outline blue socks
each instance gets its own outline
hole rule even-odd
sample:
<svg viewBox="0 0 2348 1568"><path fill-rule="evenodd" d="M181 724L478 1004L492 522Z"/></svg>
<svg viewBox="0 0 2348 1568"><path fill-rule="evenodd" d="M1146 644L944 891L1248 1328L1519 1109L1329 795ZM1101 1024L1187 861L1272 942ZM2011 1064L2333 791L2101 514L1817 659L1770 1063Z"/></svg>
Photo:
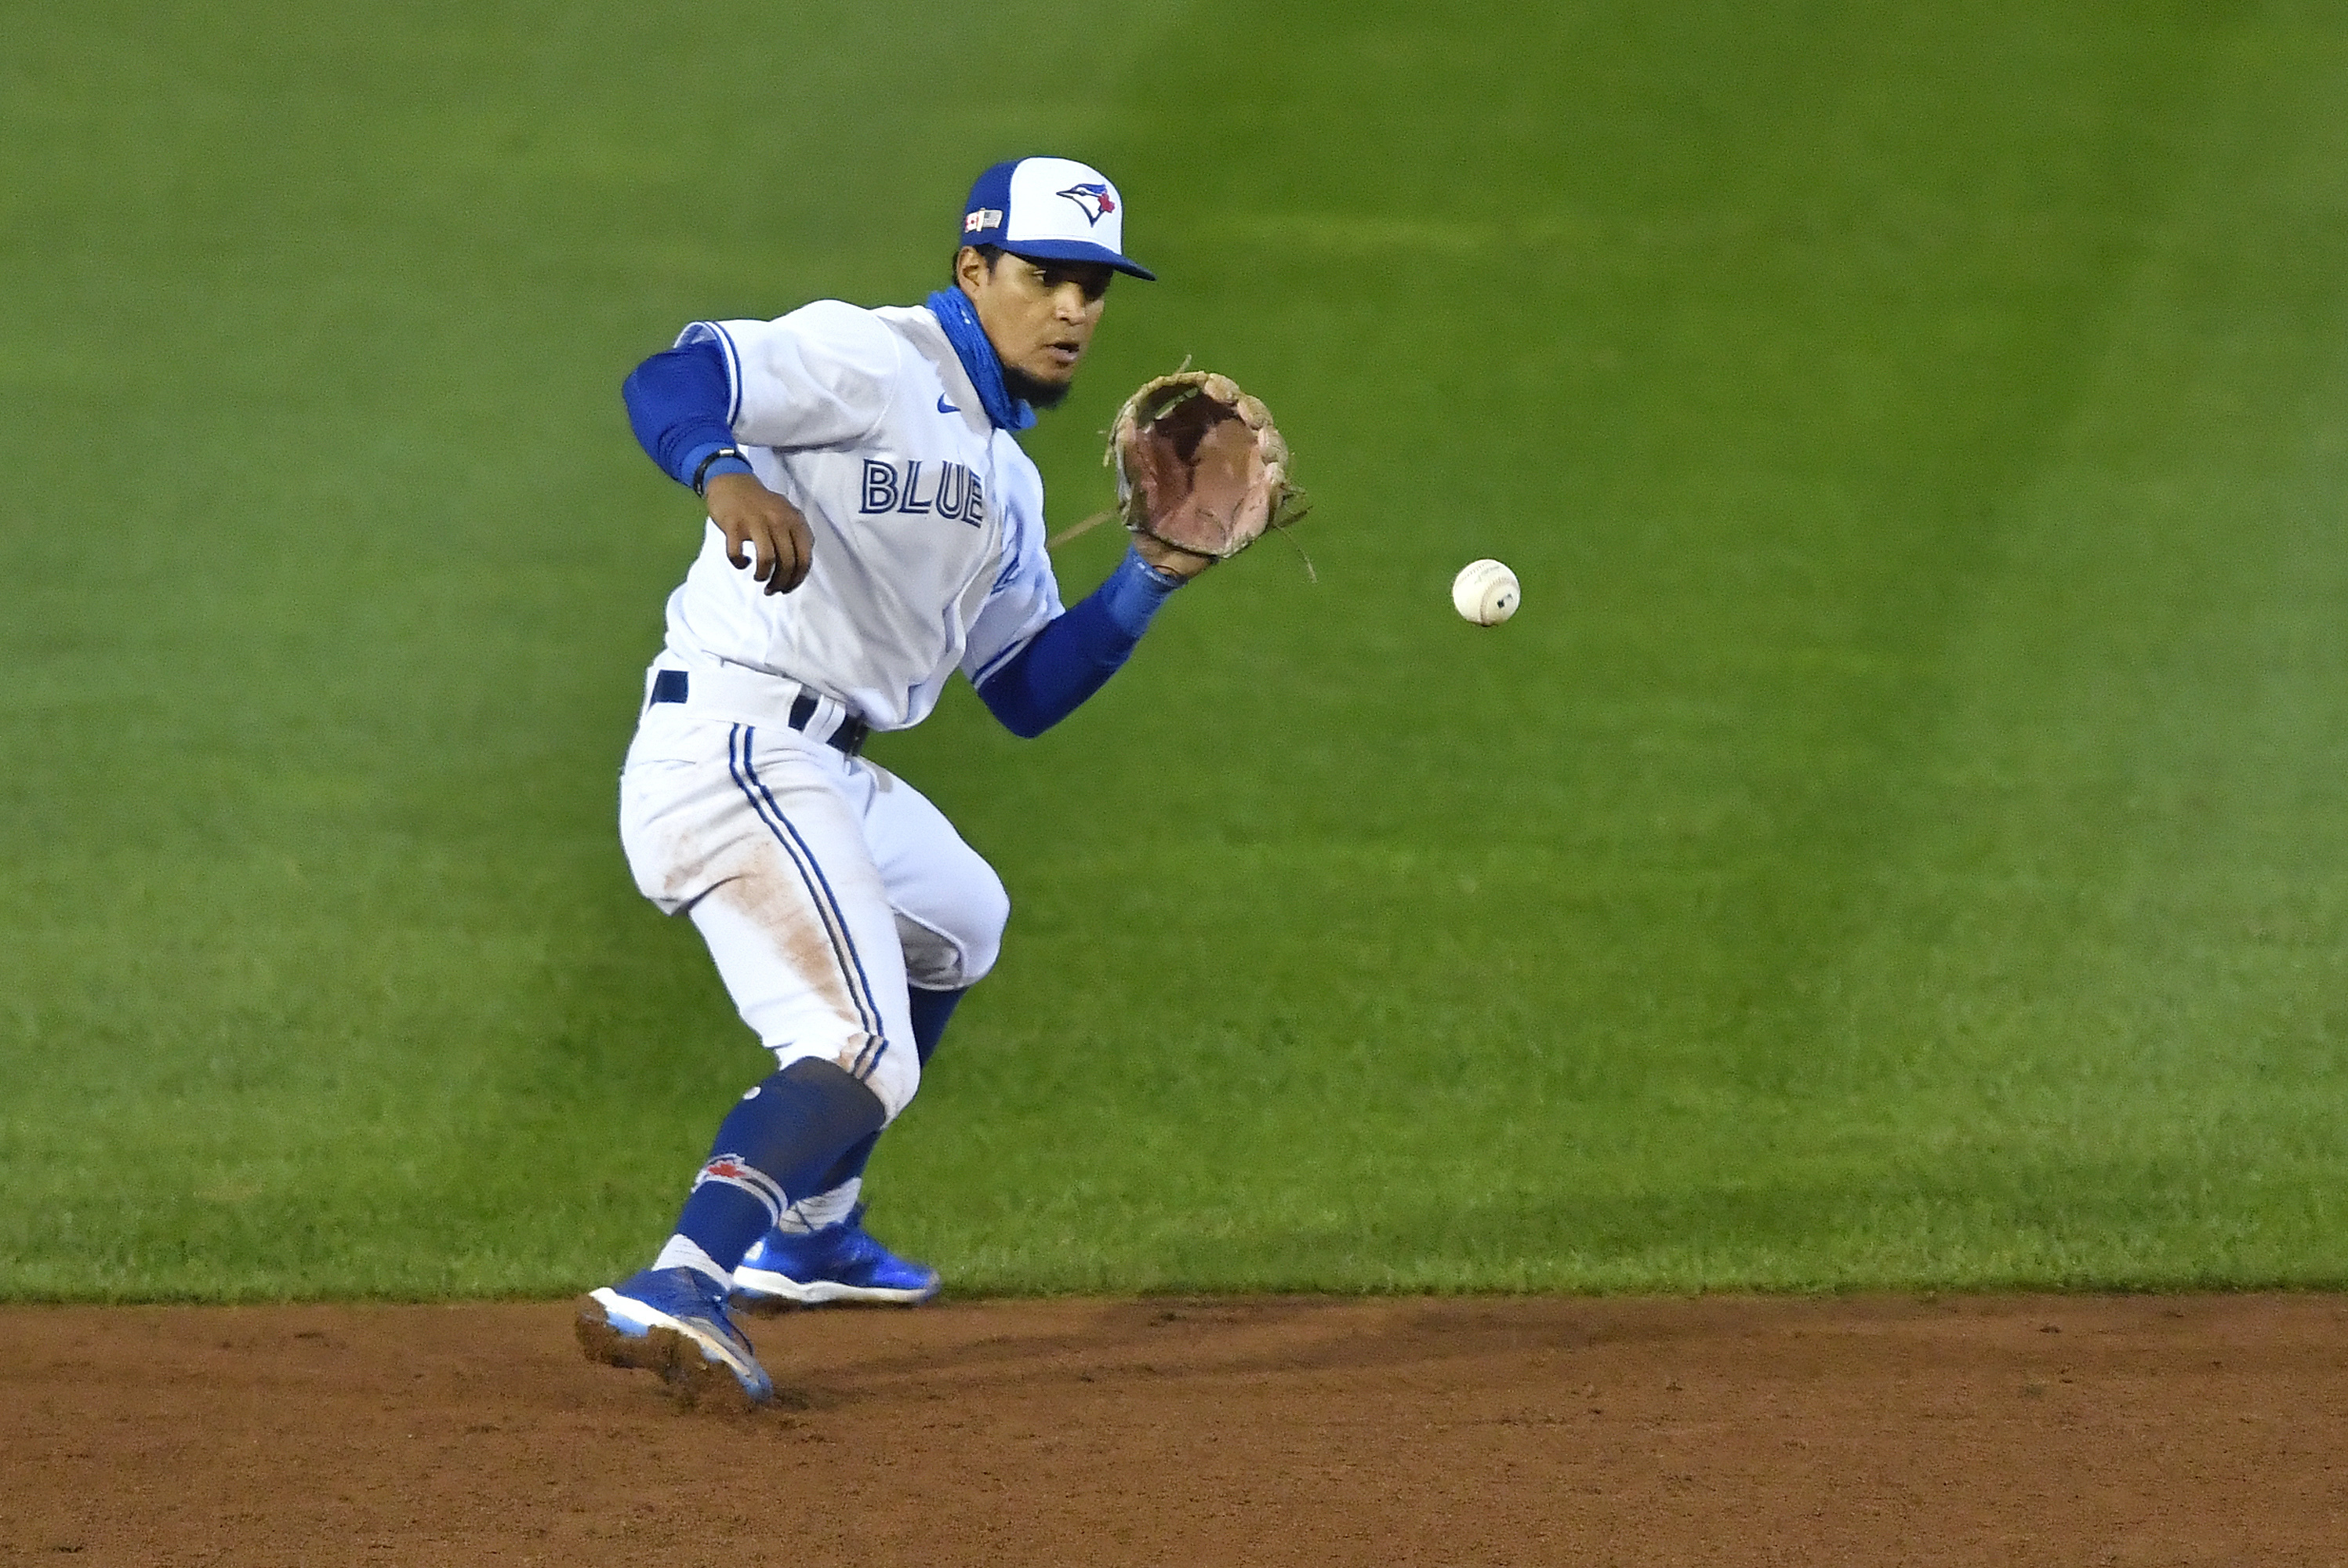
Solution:
<svg viewBox="0 0 2348 1568"><path fill-rule="evenodd" d="M676 1225L676 1234L694 1244L717 1268L730 1272L796 1196L813 1196L839 1183L826 1175L855 1150L867 1155L886 1119L884 1108L870 1088L832 1062L807 1059L792 1063L752 1088L725 1118Z"/></svg>
<svg viewBox="0 0 2348 1568"><path fill-rule="evenodd" d="M886 1119L882 1105L866 1086L829 1061L797 1060L752 1088L726 1116L657 1267L680 1262L715 1275L729 1273L794 1202L834 1192L860 1177ZM909 990L914 1045L924 1066L935 1049L963 992Z"/></svg>
<svg viewBox="0 0 2348 1568"><path fill-rule="evenodd" d="M925 1068L937 1047L958 1003L967 993L967 988L951 991L932 991L909 986L910 1007L913 1037L920 1063Z"/></svg>

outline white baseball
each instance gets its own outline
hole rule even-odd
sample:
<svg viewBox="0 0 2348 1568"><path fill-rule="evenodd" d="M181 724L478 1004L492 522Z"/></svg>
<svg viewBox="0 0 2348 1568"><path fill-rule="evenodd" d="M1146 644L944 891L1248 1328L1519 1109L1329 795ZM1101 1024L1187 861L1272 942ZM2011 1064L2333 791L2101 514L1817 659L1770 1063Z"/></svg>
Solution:
<svg viewBox="0 0 2348 1568"><path fill-rule="evenodd" d="M1494 626L1511 618L1520 604L1520 587L1514 572L1500 561L1487 558L1470 562L1455 576L1451 591L1452 603L1458 614L1474 624Z"/></svg>

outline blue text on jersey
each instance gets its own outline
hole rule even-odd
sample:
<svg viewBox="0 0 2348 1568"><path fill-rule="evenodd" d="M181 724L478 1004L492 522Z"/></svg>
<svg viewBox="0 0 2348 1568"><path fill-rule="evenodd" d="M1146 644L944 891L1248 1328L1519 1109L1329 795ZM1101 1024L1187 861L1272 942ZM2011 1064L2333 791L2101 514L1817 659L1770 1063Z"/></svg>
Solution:
<svg viewBox="0 0 2348 1568"><path fill-rule="evenodd" d="M891 512L913 514L933 513L942 519L963 521L973 527L983 526L985 519L985 499L981 477L963 465L951 461L938 461L933 478L924 479L928 461L914 459L901 465L868 459L863 461L862 503L860 511L866 515Z"/></svg>

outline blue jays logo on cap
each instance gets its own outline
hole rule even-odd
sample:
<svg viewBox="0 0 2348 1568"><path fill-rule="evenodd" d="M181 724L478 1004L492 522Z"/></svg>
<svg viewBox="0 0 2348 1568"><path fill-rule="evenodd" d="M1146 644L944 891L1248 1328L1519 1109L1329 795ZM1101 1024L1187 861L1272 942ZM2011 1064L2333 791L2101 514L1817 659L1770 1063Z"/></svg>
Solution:
<svg viewBox="0 0 2348 1568"><path fill-rule="evenodd" d="M1075 160L1047 157L1033 157L994 164L979 176L965 204L959 242L992 245L1033 259L1097 263L1148 281L1156 274L1122 253L1123 201L1113 184L1098 170Z"/></svg>
<svg viewBox="0 0 2348 1568"><path fill-rule="evenodd" d="M1075 202L1086 214L1088 225L1097 225L1102 215L1117 211L1114 194L1107 182L1094 181L1076 184L1056 193Z"/></svg>

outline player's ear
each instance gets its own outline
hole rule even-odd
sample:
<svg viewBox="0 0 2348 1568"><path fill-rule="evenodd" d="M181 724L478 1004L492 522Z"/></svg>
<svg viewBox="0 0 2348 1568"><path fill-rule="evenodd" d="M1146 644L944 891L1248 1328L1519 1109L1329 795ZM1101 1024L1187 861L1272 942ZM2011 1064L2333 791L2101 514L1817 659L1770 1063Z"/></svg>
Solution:
<svg viewBox="0 0 2348 1568"><path fill-rule="evenodd" d="M957 253L953 268L955 282L964 294L974 300L992 270L989 257L976 247L963 246Z"/></svg>

